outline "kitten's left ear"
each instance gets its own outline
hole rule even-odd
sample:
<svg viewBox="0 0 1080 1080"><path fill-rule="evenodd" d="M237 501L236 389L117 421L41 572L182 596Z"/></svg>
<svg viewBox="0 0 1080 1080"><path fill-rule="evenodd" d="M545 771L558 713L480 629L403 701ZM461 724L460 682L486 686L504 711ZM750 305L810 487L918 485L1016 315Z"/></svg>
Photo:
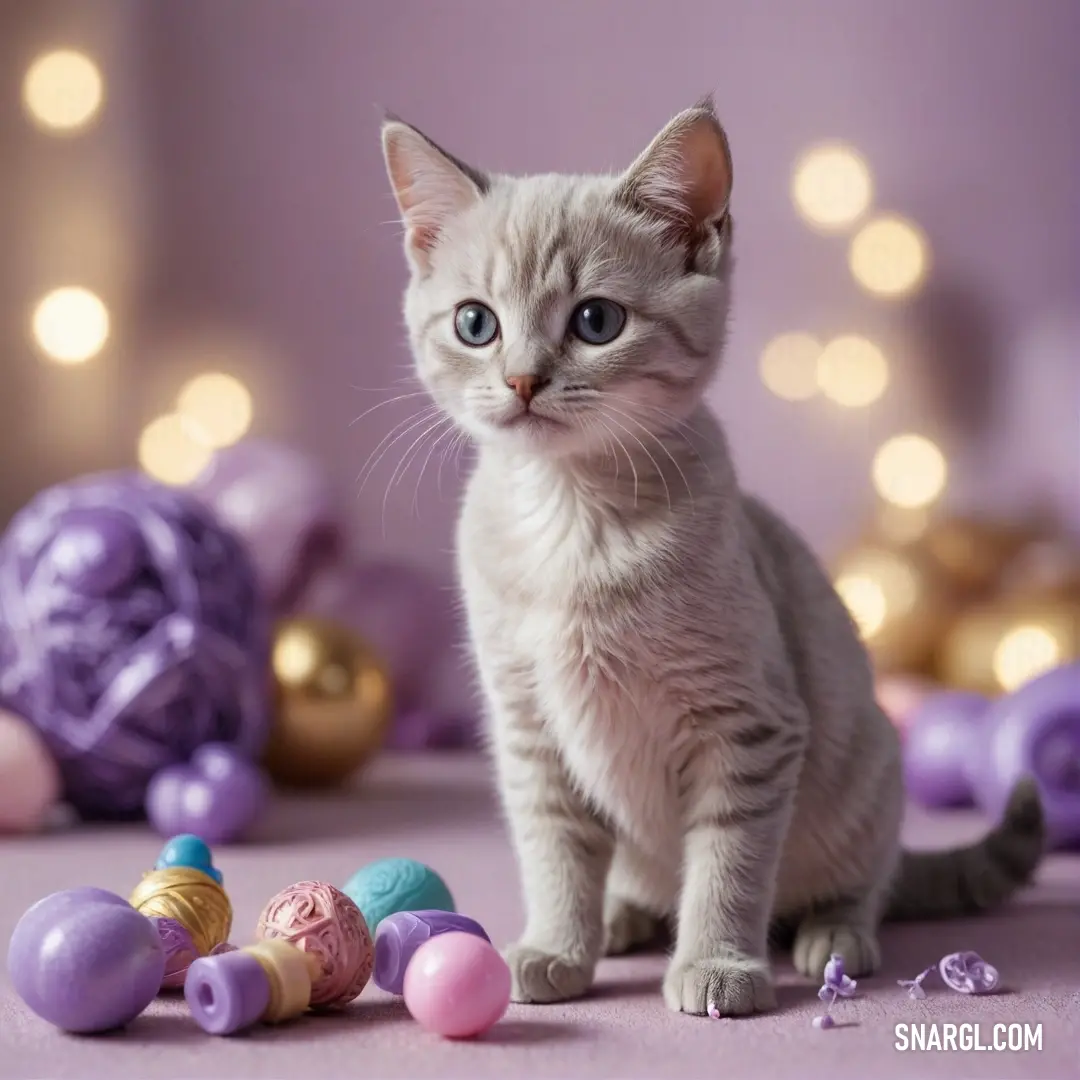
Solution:
<svg viewBox="0 0 1080 1080"><path fill-rule="evenodd" d="M452 157L417 129L393 117L388 117L382 126L382 145L387 171L406 230L405 244L407 256L415 268L423 273L427 270L431 253L450 219L479 201L491 184L486 176Z"/></svg>
<svg viewBox="0 0 1080 1080"><path fill-rule="evenodd" d="M674 231L688 237L709 224L720 222L728 212L733 180L733 169L728 139L718 119L711 98L679 114L666 126L625 174L619 190L622 196L660 219Z"/></svg>

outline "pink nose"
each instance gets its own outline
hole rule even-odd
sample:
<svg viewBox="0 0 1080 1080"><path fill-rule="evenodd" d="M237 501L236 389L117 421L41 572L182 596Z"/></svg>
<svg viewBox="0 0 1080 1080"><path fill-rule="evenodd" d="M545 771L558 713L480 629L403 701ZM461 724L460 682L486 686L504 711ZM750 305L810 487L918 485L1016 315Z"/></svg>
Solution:
<svg viewBox="0 0 1080 1080"><path fill-rule="evenodd" d="M519 375L506 377L507 384L527 405L537 391L544 385L545 380L535 375Z"/></svg>

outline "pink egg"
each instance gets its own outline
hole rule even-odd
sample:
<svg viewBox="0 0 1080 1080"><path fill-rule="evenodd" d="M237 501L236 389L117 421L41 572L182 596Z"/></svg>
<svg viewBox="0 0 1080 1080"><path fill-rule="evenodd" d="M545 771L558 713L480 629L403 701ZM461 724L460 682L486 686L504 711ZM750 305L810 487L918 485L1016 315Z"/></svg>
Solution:
<svg viewBox="0 0 1080 1080"><path fill-rule="evenodd" d="M511 988L511 975L506 963L490 943L474 935L461 932L448 932L430 939L416 951L406 970L403 988L404 1001L411 1015L427 1030L448 1038L467 1038L485 1033L504 1015L509 1004Z"/></svg>
<svg viewBox="0 0 1080 1080"><path fill-rule="evenodd" d="M25 832L39 828L49 810L59 798L61 786L59 773L56 763L33 727L21 717L0 709L0 832Z"/></svg>

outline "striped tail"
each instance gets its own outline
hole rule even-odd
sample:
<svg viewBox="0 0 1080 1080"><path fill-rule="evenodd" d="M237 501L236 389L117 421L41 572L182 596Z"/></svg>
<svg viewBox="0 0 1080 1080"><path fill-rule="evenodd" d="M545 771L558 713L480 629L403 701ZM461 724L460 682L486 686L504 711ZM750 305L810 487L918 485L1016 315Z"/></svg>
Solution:
<svg viewBox="0 0 1080 1080"><path fill-rule="evenodd" d="M1031 880L1046 848L1046 827L1040 796L1033 780L1026 778L1018 782L1011 794L1002 821L983 839L969 846L937 852L903 852L892 900L885 914L886 920L926 920L981 913L997 908Z"/></svg>

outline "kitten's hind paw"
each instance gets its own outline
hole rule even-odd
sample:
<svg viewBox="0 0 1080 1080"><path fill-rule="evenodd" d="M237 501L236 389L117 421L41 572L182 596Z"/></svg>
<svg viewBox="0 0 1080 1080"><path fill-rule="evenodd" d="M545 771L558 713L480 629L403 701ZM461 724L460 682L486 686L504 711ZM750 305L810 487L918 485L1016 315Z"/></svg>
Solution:
<svg viewBox="0 0 1080 1080"><path fill-rule="evenodd" d="M522 943L507 947L503 954L512 976L511 1000L517 1003L555 1003L580 997L588 991L593 981L595 965L578 961L570 957L555 955Z"/></svg>
<svg viewBox="0 0 1080 1080"><path fill-rule="evenodd" d="M833 953L843 957L844 973L854 978L871 975L878 970L881 960L880 949L875 935L861 928L823 919L819 921L810 916L799 927L792 950L793 966L802 975L819 981L822 977L825 965Z"/></svg>
<svg viewBox="0 0 1080 1080"><path fill-rule="evenodd" d="M609 896L605 901L604 924L604 955L609 956L621 955L659 941L663 933L664 923L652 914L621 898Z"/></svg>
<svg viewBox="0 0 1080 1080"><path fill-rule="evenodd" d="M748 958L723 957L686 962L673 962L664 979L663 991L666 1004L673 1010L695 1015L712 1015L718 1017L742 1016L774 1010L777 1004L771 973L765 963Z"/></svg>

